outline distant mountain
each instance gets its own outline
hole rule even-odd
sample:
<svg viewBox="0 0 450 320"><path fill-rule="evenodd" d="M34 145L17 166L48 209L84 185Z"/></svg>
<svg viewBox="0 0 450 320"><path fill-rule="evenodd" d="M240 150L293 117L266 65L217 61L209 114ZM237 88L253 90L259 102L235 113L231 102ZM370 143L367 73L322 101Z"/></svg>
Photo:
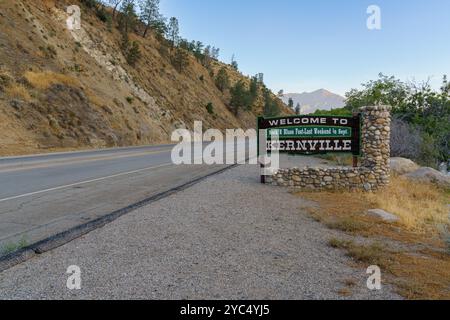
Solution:
<svg viewBox="0 0 450 320"><path fill-rule="evenodd" d="M320 89L314 92L294 93L284 94L281 98L284 103L288 104L289 99L292 98L294 102L294 109L298 102L301 107L301 114L308 114L313 113L317 110L330 110L338 108L341 108L345 106L345 98L339 95L333 93L324 89Z"/></svg>

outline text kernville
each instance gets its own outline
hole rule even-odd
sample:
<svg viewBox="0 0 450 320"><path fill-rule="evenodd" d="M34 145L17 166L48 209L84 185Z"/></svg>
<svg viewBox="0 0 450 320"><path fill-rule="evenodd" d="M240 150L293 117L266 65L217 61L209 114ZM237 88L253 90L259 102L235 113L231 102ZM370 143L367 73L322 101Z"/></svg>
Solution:
<svg viewBox="0 0 450 320"><path fill-rule="evenodd" d="M285 151L308 152L321 152L344 151L352 151L352 140L342 140L338 139L324 140L301 140L291 139L293 140L273 141L267 141L267 151Z"/></svg>

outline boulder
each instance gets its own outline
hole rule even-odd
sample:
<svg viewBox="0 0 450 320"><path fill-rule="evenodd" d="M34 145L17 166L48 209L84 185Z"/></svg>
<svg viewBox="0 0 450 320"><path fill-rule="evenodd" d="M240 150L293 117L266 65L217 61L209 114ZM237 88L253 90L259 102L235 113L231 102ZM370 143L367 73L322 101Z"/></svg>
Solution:
<svg viewBox="0 0 450 320"><path fill-rule="evenodd" d="M420 168L416 163L409 159L397 157L395 158L391 158L390 160L391 172L394 174L401 175L408 174L417 170Z"/></svg>
<svg viewBox="0 0 450 320"><path fill-rule="evenodd" d="M432 183L437 185L443 188L450 189L450 176L442 173L432 168L423 167L419 169L404 176L409 179L422 182Z"/></svg>
<svg viewBox="0 0 450 320"><path fill-rule="evenodd" d="M385 211L381 209L373 209L368 211L368 215L374 217L381 219L384 221L389 222L396 222L400 219L397 216L391 213Z"/></svg>

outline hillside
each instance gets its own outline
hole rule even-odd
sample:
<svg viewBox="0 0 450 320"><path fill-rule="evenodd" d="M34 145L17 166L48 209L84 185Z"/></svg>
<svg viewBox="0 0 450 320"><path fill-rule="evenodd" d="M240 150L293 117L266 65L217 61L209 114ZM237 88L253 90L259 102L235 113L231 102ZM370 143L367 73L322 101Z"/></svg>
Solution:
<svg viewBox="0 0 450 320"><path fill-rule="evenodd" d="M101 21L95 13L76 0L19 0L0 2L0 122L0 156L60 150L167 143L173 130L179 128L192 128L194 121L204 121L204 128L255 128L256 116L262 113L264 102L261 91L250 110L241 110L236 117L230 107L230 94L217 89L211 71L202 66L193 56L189 55L189 65L182 71L176 70L168 56L167 44L150 31L145 39L132 31L129 35L130 41L136 41L139 45L142 56L133 67L128 64L120 49L121 35L117 28ZM82 8L82 30L69 31L66 26L66 7L75 4ZM212 71L216 74L221 67L226 67L232 84L240 80L248 84L251 80L220 61L212 61ZM293 113L281 101L273 96L282 113ZM213 110L208 111L206 105L212 102Z"/></svg>
<svg viewBox="0 0 450 320"><path fill-rule="evenodd" d="M328 110L345 107L345 98L341 96L324 89L320 89L313 92L297 93L292 93L286 94L282 96L282 100L287 104L290 98L292 98L294 102L294 107L299 103L301 107L301 114L307 114L315 112L317 110Z"/></svg>

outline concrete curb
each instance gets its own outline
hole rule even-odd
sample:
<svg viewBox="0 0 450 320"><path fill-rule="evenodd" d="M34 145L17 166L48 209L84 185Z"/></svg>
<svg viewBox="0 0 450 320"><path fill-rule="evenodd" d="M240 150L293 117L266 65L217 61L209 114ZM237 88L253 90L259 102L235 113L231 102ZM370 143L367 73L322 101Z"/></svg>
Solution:
<svg viewBox="0 0 450 320"><path fill-rule="evenodd" d="M34 257L62 246L90 232L100 228L137 209L157 201L184 190L208 178L226 171L239 165L232 165L217 171L193 180L189 182L171 189L155 195L136 203L79 226L75 227L26 247L16 252L0 257L0 273L26 261Z"/></svg>

